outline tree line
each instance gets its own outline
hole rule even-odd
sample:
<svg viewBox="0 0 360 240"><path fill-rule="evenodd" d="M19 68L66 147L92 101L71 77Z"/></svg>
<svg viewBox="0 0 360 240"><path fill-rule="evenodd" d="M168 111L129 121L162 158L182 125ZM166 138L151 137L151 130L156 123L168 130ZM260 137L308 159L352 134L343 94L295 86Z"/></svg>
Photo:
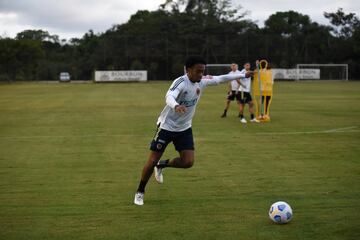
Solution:
<svg viewBox="0 0 360 240"><path fill-rule="evenodd" d="M58 80L60 72L69 72L73 79L84 80L93 79L94 70L148 70L149 80L171 80L183 72L183 60L189 55L201 55L210 63L223 63L253 61L259 58L268 59L272 67L290 68L299 63L349 63L349 79L360 79L360 22L355 13L346 13L340 8L335 12L325 12L323 16L329 20L329 25L323 25L311 20L309 16L294 11L276 12L266 20L263 27L259 27L257 23L246 18L246 12L240 7L233 7L231 0L166 0L156 11L138 10L126 23L114 25L103 33L94 33L91 29L81 37L68 40L62 40L44 30L26 30L17 34L15 38L0 37L0 81L33 80Z"/></svg>

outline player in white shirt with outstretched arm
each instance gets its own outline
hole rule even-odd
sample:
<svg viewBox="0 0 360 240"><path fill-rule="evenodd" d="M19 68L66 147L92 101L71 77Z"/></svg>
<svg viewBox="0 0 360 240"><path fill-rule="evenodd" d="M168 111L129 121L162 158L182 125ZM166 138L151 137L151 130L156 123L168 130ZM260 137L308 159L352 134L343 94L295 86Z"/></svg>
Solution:
<svg viewBox="0 0 360 240"><path fill-rule="evenodd" d="M155 178L159 183L163 183L163 176L162 172L165 167L182 168L191 168L194 162L194 143L191 126L192 126L192 119L195 113L196 106L205 88L210 85L216 85L220 83L242 78L249 77L250 73L229 74L217 76L210 76L204 77L206 63L201 57L191 57L186 60L185 66L186 68L186 75L177 78L172 84L166 94L166 105L160 115L157 122L158 128L150 146L150 155L142 171L141 179L135 196L134 203L138 205L143 205L145 187L154 170L155 170ZM170 160L160 160L167 146L172 141L176 149L179 153L179 156Z"/></svg>

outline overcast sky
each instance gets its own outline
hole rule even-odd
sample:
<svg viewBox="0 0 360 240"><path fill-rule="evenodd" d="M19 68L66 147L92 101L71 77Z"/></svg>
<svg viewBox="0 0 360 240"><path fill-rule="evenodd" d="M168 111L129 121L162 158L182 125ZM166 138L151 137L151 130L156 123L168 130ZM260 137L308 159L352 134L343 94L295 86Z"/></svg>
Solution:
<svg viewBox="0 0 360 240"><path fill-rule="evenodd" d="M4 36L14 37L17 33L26 29L41 29L49 31L52 34L56 34L63 38L69 39L73 37L82 37L85 32L92 28L96 32L103 32L111 27L112 25L126 22L132 14L141 9L154 10L166 0L0 0L0 35ZM323 11L334 11L341 7L347 12L355 12L359 17L360 9L360 0L354 0L258 0L254 1L244 0L233 0L234 6L241 5L243 9L249 11L247 18L257 21L261 27L264 21L268 16L277 11L281 11L294 10L310 16L312 20L324 24L329 23L323 16Z"/></svg>

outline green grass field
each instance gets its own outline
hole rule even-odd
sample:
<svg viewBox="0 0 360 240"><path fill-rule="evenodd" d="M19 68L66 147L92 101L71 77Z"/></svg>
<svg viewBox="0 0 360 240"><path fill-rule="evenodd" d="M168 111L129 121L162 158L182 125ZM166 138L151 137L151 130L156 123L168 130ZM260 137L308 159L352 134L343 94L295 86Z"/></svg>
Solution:
<svg viewBox="0 0 360 240"><path fill-rule="evenodd" d="M170 82L140 84L22 84L0 85L0 239L87 239L233 239L277 239L360 239L360 82L313 82L299 83L283 82L275 84L275 95L271 108L272 122L264 124L240 125L234 103L226 119L219 119L223 109L226 85L209 87L200 101L193 124L196 147L196 158L194 167L187 170L165 169L165 183L159 186L152 178L148 186L144 207L133 206L133 197L138 184L140 172L148 153L148 145L154 133L156 120L164 104L164 96ZM286 225L275 225L268 219L268 210L271 204L279 200L287 201L295 211L293 221ZM170 144L164 158L177 155Z"/></svg>

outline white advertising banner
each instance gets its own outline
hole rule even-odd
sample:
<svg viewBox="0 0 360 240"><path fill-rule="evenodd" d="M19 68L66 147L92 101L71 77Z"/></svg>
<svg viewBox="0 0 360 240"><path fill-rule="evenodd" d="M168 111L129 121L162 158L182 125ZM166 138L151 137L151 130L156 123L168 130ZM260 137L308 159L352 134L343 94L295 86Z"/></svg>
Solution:
<svg viewBox="0 0 360 240"><path fill-rule="evenodd" d="M271 69L273 74L273 78L276 79L320 79L320 69Z"/></svg>
<svg viewBox="0 0 360 240"><path fill-rule="evenodd" d="M128 82L133 81L146 82L147 80L147 71L135 71L129 70L127 71L95 71L95 82Z"/></svg>

